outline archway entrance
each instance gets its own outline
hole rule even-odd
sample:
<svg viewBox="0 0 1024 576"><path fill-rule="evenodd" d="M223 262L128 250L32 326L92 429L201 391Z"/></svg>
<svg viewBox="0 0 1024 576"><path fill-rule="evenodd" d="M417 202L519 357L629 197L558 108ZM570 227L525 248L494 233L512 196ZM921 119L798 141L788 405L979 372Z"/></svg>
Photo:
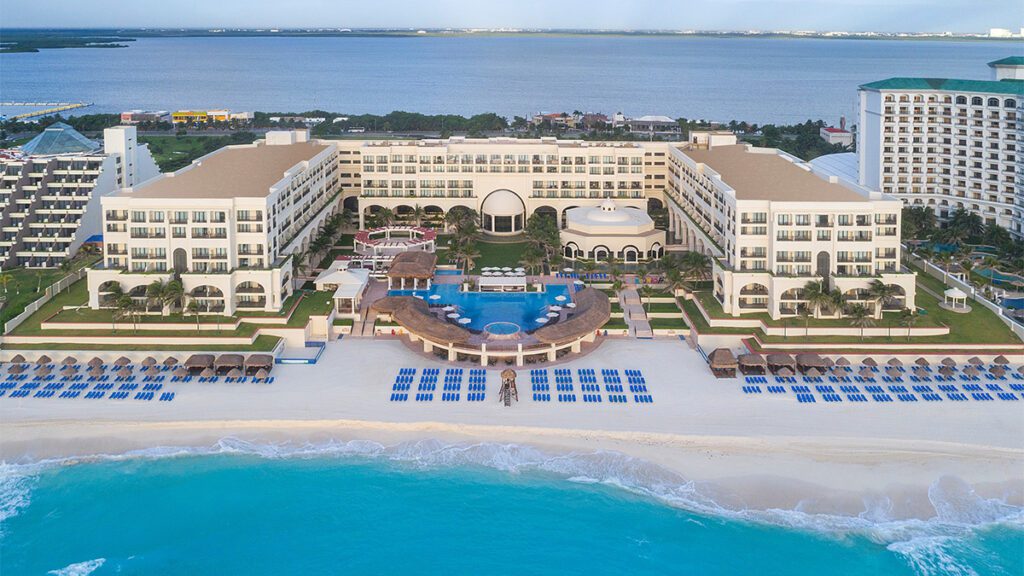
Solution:
<svg viewBox="0 0 1024 576"><path fill-rule="evenodd" d="M493 191L486 196L481 205L482 227L485 233L497 235L511 235L520 233L523 229L525 221L525 205L520 197L512 191L505 189Z"/></svg>

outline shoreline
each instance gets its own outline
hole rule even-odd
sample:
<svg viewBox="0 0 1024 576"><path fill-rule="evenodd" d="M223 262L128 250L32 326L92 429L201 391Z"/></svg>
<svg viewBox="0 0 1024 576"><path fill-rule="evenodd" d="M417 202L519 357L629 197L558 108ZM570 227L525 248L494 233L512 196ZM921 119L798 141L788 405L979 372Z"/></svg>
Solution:
<svg viewBox="0 0 1024 576"><path fill-rule="evenodd" d="M232 453L236 449L223 447L245 445L256 455L264 448L301 455L332 454L334 448L349 442L378 444L385 452L424 442L432 449L469 449L486 446L501 450L536 449L551 458L598 459L608 466L603 482L622 483L624 488L690 489L696 501L705 500L710 507L733 512L764 512L779 510L855 518L872 513L871 503L885 502L887 520L931 520L937 516L930 492L942 479L961 479L978 498L997 500L1014 507L1024 507L1024 477L1020 477L1021 450L954 443L846 438L811 439L696 435L534 427L454 424L441 422L392 422L357 420L200 420L196 421L42 421L0 425L0 460L7 464L28 465L40 462L78 463L109 457ZM623 480L617 476L625 471L639 477ZM632 486L637 481L650 481L652 486Z"/></svg>

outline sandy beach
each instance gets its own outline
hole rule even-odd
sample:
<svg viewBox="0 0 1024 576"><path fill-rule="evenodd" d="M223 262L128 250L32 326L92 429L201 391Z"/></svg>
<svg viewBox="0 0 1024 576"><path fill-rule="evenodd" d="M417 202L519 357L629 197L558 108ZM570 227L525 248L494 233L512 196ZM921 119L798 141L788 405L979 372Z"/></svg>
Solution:
<svg viewBox="0 0 1024 576"><path fill-rule="evenodd" d="M440 402L389 402L391 384L399 368L445 367L422 358L397 341L347 339L330 345L317 366L277 366L274 385L181 383L164 386L178 394L173 402L99 401L24 398L0 400L0 458L11 464L60 457L114 454L156 447L211 447L228 438L234 441L295 447L364 440L391 446L430 439L454 446L529 445L551 455L566 454L609 459L609 465L636 475L657 475L660 482L692 483L704 495L725 508L762 509L776 508L853 515L865 512L865 502L886 499L891 518L932 517L936 514L928 491L944 475L962 479L984 498L996 498L1018 506L1024 503L1024 404L1008 402L874 403L798 404L792 395L744 395L737 380L714 380L699 355L679 340L609 340L597 351L563 365L570 368L642 368L655 402L649 405L535 403L530 398L528 372L520 371L520 402L510 409L498 404L496 371L489 374L487 402Z"/></svg>

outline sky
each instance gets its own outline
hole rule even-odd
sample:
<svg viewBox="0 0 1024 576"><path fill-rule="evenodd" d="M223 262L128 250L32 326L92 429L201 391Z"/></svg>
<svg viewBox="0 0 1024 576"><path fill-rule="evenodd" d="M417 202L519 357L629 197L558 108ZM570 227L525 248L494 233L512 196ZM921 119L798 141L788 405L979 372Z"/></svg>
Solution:
<svg viewBox="0 0 1024 576"><path fill-rule="evenodd" d="M907 32L985 32L994 27L1018 30L1024 25L1024 0L501 0L128 0L0 0L0 28L35 27L95 27L278 28L312 27L513 28L756 30L827 30Z"/></svg>

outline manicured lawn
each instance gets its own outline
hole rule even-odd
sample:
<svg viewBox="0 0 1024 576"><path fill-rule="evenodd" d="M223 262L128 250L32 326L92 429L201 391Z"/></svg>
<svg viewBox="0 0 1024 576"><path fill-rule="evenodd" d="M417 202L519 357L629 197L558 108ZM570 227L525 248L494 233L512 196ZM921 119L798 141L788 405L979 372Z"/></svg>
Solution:
<svg viewBox="0 0 1024 576"><path fill-rule="evenodd" d="M323 291L321 292L307 292L299 303L286 325L289 327L305 327L309 320L310 316L316 315L320 316L329 314L333 303L333 293Z"/></svg>
<svg viewBox="0 0 1024 576"><path fill-rule="evenodd" d="M9 278L6 288L0 287L0 297L5 298L5 303L0 313L0 325L22 313L28 305L43 296L45 288L68 274L58 268L52 269L37 269L11 268L3 271L3 275ZM75 259L74 269L91 264L96 261L99 257Z"/></svg>
<svg viewBox="0 0 1024 576"><path fill-rule="evenodd" d="M190 164L193 160L229 144L244 143L238 135L234 137L226 135L222 136L178 136L143 136L138 139L140 143L148 144L149 149L162 172L170 172Z"/></svg>
<svg viewBox="0 0 1024 576"><path fill-rule="evenodd" d="M274 349L280 340L279 336L261 335L256 338L252 345L209 345L205 344L189 345L159 345L89 344L5 344L5 349L28 350L116 350L139 351L189 351L196 350L209 351L268 352Z"/></svg>
<svg viewBox="0 0 1024 576"><path fill-rule="evenodd" d="M713 328L709 326L695 304L690 300L679 299L683 309L686 313L697 332L703 334L751 335L758 330L745 328Z"/></svg>
<svg viewBox="0 0 1024 576"><path fill-rule="evenodd" d="M333 326L340 326L342 327L347 326L351 327L354 323L353 319L349 318L335 318L333 322Z"/></svg>
<svg viewBox="0 0 1024 576"><path fill-rule="evenodd" d="M680 318L650 318L648 321L652 329L686 329L688 326L683 318L679 317Z"/></svg>
<svg viewBox="0 0 1024 576"><path fill-rule="evenodd" d="M675 303L665 302L655 302L651 303L645 303L643 306L646 311L652 313L667 313L665 312L677 313L681 310L679 308Z"/></svg>
<svg viewBox="0 0 1024 576"><path fill-rule="evenodd" d="M475 261L475 267L472 273L479 273L483 267L491 266L508 267L516 268L520 266L520 259L523 252L527 245L525 242L501 243L477 242L476 246L480 254L480 258Z"/></svg>
<svg viewBox="0 0 1024 576"><path fill-rule="evenodd" d="M88 300L87 280L83 279L72 285L65 291L57 295L44 305L24 322L12 331L12 335L41 335L40 323L66 306L81 306L86 304Z"/></svg>
<svg viewBox="0 0 1024 576"><path fill-rule="evenodd" d="M617 300L612 300L611 303L611 312L616 313L621 313L624 311L623 310L621 306Z"/></svg>
<svg viewBox="0 0 1024 576"><path fill-rule="evenodd" d="M611 318L603 327L603 329L613 330L623 330L629 328L624 319L620 318Z"/></svg>
<svg viewBox="0 0 1024 576"><path fill-rule="evenodd" d="M50 320L55 322L80 323L112 323L113 309L100 309L96 310L86 307L62 311ZM148 314L139 316L136 321L141 324L178 323L196 325L196 319L195 315L186 315L179 313L172 313L165 315L152 315ZM232 317L207 315L200 315L200 325L205 329L215 329L218 323L224 325L234 325L237 319Z"/></svg>

